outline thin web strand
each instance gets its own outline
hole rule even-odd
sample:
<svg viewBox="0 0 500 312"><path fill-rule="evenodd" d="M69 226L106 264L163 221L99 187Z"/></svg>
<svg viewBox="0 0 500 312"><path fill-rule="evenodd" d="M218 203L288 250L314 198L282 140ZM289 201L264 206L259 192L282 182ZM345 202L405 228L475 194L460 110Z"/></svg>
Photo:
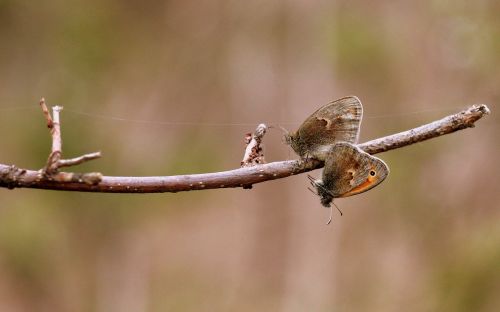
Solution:
<svg viewBox="0 0 500 312"><path fill-rule="evenodd" d="M242 127L253 126L258 123L262 123L262 121L250 123L211 123L187 121L162 121L142 119L138 119L119 117L110 115L91 113L70 109L66 106L63 112L77 115L104 120L108 120L141 124L172 126L196 126L219 127L235 127L240 126ZM363 118L370 119L397 118L397 117L417 115L422 114L455 110L458 106L453 107L437 108L419 110L410 112L389 114L383 115L366 116ZM0 107L0 111L9 112L7 111L30 110L39 110L39 105L31 105L29 106ZM268 125L274 125L278 128L278 125L297 126L303 122L267 122Z"/></svg>

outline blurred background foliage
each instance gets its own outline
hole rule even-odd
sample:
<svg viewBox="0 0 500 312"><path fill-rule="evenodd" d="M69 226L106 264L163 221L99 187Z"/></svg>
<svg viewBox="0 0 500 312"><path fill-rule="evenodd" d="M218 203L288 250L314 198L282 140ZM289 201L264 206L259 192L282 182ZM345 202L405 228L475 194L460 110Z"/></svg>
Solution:
<svg viewBox="0 0 500 312"><path fill-rule="evenodd" d="M24 189L0 191L0 311L256 311L497 311L500 304L500 218L499 165L500 35L499 2L491 0L467 1L184 1L52 0L44 1L0 0L0 123L3 130L0 162L28 168L42 168L49 151L50 139L37 104L42 95L52 105L62 105L63 154L70 157L100 149L105 157L76 168L82 171L96 170L108 175L165 175L219 171L238 167L244 148L243 137L262 121L294 129L319 106L350 93L360 97L366 109L361 134L362 141L400 131L428 122L476 103L487 103L493 114L478 123L478 127L380 155L391 167L391 174L385 183L365 194L337 201L345 216L335 216L332 226L324 226L328 212L320 207L318 198L309 192L306 175L260 184L250 190L215 190L179 194L123 195L72 193ZM296 157L283 143L280 131L272 129L265 139L268 162Z"/></svg>

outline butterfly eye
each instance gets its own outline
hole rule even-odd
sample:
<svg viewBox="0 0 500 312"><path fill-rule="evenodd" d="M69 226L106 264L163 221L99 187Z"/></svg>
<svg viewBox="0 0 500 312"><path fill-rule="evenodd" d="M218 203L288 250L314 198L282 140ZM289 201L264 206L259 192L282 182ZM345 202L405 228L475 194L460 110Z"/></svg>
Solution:
<svg viewBox="0 0 500 312"><path fill-rule="evenodd" d="M373 170L372 170L368 173L372 176L375 176L376 174L377 173Z"/></svg>

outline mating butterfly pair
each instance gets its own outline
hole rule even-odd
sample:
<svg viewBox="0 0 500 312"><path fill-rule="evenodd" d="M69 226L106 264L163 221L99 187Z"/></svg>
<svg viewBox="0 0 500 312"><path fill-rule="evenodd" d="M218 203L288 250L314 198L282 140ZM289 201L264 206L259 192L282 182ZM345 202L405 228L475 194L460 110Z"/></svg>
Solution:
<svg viewBox="0 0 500 312"><path fill-rule="evenodd" d="M358 139L363 110L360 100L354 96L349 96L332 102L322 107L307 118L297 131L286 135L286 140L298 155L304 158L311 157L325 162L322 179L316 180L309 176L311 183L316 189L324 207L330 207L334 198L351 196L367 191L381 183L387 176L389 172L388 166L382 160L363 151L356 146Z"/></svg>

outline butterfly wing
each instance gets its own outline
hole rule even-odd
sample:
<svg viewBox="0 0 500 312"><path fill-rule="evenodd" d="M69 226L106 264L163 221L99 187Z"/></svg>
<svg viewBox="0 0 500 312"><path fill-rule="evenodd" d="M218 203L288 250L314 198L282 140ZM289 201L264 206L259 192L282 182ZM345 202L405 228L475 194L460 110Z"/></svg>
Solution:
<svg viewBox="0 0 500 312"><path fill-rule="evenodd" d="M363 151L354 145L347 143L336 143L330 150L327 155L322 176L322 186L327 189L334 198L351 196L365 192L381 183L387 176L389 172L388 166L380 159L369 154Z"/></svg>
<svg viewBox="0 0 500 312"><path fill-rule="evenodd" d="M310 156L324 161L327 152L335 142L342 142L357 143L362 115L362 105L359 99L354 96L349 96L332 102L320 108L304 121L296 133L291 135L291 147L302 157Z"/></svg>

